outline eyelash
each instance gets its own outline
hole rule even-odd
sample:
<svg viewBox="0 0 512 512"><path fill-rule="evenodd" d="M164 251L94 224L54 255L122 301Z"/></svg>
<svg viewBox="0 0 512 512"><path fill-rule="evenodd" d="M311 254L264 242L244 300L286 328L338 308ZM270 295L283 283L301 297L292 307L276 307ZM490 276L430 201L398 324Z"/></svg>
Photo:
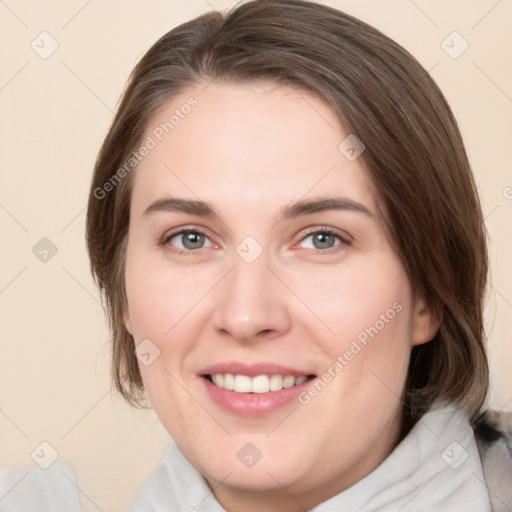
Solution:
<svg viewBox="0 0 512 512"><path fill-rule="evenodd" d="M307 231L298 242L302 242L310 236L319 233L336 237L340 242L339 244L327 249L308 249L315 251L315 254L322 253L325 255L332 254L344 250L346 247L351 245L352 241L347 238L349 237L343 237L340 233L329 227L319 227ZM179 235L183 235L189 233L194 233L202 235L209 239L208 235L200 229L194 228L181 228L175 231L165 234L160 244L163 246L172 247L171 251L175 254L189 256L198 256L204 248L185 250L180 249L170 246L169 242L173 238Z"/></svg>
<svg viewBox="0 0 512 512"><path fill-rule="evenodd" d="M352 243L347 237L343 237L340 233L333 229L328 227L321 227L309 230L303 235L299 242L303 242L307 238L312 235L319 234L319 233L324 234L335 237L339 240L339 244L327 249L309 249L315 251L315 254L322 253L325 255L336 253L343 250Z"/></svg>
<svg viewBox="0 0 512 512"><path fill-rule="evenodd" d="M200 253L203 248L191 250L184 250L180 249L170 246L169 242L173 238L179 235L182 235L190 233L196 233L204 236L207 238L209 238L205 232L200 229L189 227L191 228L181 228L175 231L170 232L165 234L161 242L161 245L173 248L169 249L176 254L188 256L196 256Z"/></svg>

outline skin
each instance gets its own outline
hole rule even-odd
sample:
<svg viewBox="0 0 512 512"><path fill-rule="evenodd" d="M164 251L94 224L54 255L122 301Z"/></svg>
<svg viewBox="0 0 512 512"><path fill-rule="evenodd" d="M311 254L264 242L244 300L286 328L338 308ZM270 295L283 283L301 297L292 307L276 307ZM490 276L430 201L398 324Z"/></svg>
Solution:
<svg viewBox="0 0 512 512"><path fill-rule="evenodd" d="M388 456L398 441L403 393L411 347L431 340L439 326L413 291L405 271L380 222L377 206L386 211L366 175L362 157L350 162L337 148L349 133L326 102L307 93L268 84L214 84L191 87L171 99L149 125L146 136L193 95L199 103L139 164L134 178L126 266L126 284L128 303L124 321L136 344L149 337L161 353L150 366L139 365L146 391L162 422L189 461L205 476L219 502L229 511L292 511L312 508L364 478ZM229 413L211 400L198 372L210 364L226 361L273 362L321 375L347 350L360 332L372 325L396 302L403 308L306 406L296 401L265 417L251 418ZM328 210L289 219L280 219L280 210L295 201L323 197L345 197L364 205L373 215L352 211ZM156 200L169 196L211 203L218 215L211 218L175 211L143 212ZM207 235L201 249L183 249L183 237L165 238L174 228L196 228ZM327 228L337 231L349 244L334 236L333 248L316 247L307 230ZM264 251L253 263L246 263L235 250L250 234ZM262 459L250 469L240 462L236 453L249 441L262 452Z"/></svg>

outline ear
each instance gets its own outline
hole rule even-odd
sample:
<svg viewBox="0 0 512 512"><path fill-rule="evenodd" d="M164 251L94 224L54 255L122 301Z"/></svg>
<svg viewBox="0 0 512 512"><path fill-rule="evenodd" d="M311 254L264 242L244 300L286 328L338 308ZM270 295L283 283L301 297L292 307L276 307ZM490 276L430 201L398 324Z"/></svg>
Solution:
<svg viewBox="0 0 512 512"><path fill-rule="evenodd" d="M412 346L423 344L433 339L439 328L442 318L442 311L437 312L433 312L428 309L427 308L423 299L419 297L415 300L412 330Z"/></svg>
<svg viewBox="0 0 512 512"><path fill-rule="evenodd" d="M133 331L132 322L129 314L128 307L124 309L123 317L124 325L127 330L132 337L133 337Z"/></svg>

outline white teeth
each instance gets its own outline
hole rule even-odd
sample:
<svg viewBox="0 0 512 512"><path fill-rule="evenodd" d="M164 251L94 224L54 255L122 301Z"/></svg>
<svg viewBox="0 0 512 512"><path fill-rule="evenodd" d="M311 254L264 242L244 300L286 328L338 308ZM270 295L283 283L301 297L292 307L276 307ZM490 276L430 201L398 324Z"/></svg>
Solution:
<svg viewBox="0 0 512 512"><path fill-rule="evenodd" d="M238 392L239 393L246 393L251 392L251 378L247 376L243 375L236 375L234 378L234 391ZM224 386L220 386L218 387L222 387Z"/></svg>
<svg viewBox="0 0 512 512"><path fill-rule="evenodd" d="M223 387L226 389L231 390L235 389L234 388L234 376L231 374L225 374L224 377Z"/></svg>
<svg viewBox="0 0 512 512"><path fill-rule="evenodd" d="M297 378L296 377L295 385L297 385L297 386L303 383L307 380L307 378L306 376L302 376Z"/></svg>
<svg viewBox="0 0 512 512"><path fill-rule="evenodd" d="M217 386L225 389L232 390L239 393L254 393L261 394L290 388L302 384L307 380L307 376L299 376L301 377L274 375L270 376L264 375L260 375L252 378L244 375L222 374L215 374L210 376L213 383Z"/></svg>
<svg viewBox="0 0 512 512"><path fill-rule="evenodd" d="M254 393L266 393L270 391L269 384L269 379L266 375L262 375L256 377L252 379L251 387L251 391Z"/></svg>
<svg viewBox="0 0 512 512"><path fill-rule="evenodd" d="M270 391L278 391L282 389L283 389L283 377L280 375L273 375L270 379Z"/></svg>
<svg viewBox="0 0 512 512"><path fill-rule="evenodd" d="M291 376L286 376L283 381L283 388L285 388L285 389L293 387L295 384L295 377Z"/></svg>

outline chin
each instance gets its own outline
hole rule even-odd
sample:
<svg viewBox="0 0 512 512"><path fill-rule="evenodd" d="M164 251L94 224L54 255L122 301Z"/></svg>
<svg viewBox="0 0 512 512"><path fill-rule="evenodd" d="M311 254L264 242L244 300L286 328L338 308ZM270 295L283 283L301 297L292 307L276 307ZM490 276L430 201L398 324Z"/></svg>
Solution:
<svg viewBox="0 0 512 512"><path fill-rule="evenodd" d="M221 482L225 486L241 490L257 492L268 492L275 491L276 489L296 487L298 483L305 480L306 476L303 465L297 460L290 461L290 460L283 461L276 457L276 460L266 461L262 459L251 468L247 468L240 465L228 467L204 467L201 472L213 487ZM297 473L297 468L301 468L301 472Z"/></svg>
<svg viewBox="0 0 512 512"><path fill-rule="evenodd" d="M189 450L177 441L181 451L208 481L213 488L220 483L225 486L250 491L271 491L277 488L294 486L299 482L308 480L308 458L307 453L302 453L292 446L298 447L304 444L299 442L291 443L289 439L285 442L275 439L272 446L259 436L244 435L235 437L224 442L210 440L198 443L188 444ZM203 450L199 452L194 448L197 444L211 447L207 450Z"/></svg>

